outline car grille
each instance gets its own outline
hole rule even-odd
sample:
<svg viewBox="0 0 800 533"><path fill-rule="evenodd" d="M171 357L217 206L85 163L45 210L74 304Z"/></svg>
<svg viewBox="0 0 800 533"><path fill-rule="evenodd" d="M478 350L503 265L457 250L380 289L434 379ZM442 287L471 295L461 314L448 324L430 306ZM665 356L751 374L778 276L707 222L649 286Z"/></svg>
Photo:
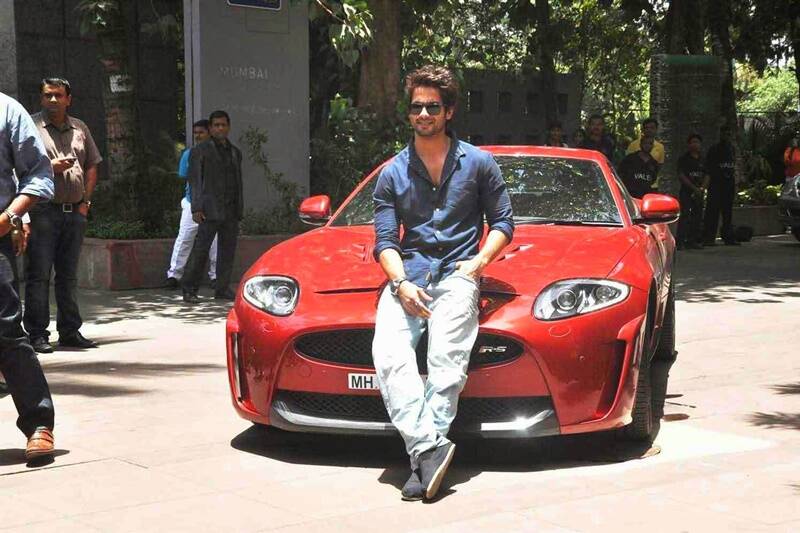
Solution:
<svg viewBox="0 0 800 533"><path fill-rule="evenodd" d="M324 418L379 422L389 423L390 421L381 396L358 396L278 390L274 401L282 401L294 413ZM520 417L531 417L547 409L553 409L550 397L524 397L478 398L466 397L459 400L458 412L453 427L479 423L512 421Z"/></svg>
<svg viewBox="0 0 800 533"><path fill-rule="evenodd" d="M297 352L307 357L333 363L370 368L374 367L371 353L374 329L352 329L350 330L334 330L303 335L294 342ZM469 369L507 362L519 357L523 350L519 343L507 337L483 333L478 336L470 357ZM420 339L417 349L417 362L420 373L427 374L427 332Z"/></svg>

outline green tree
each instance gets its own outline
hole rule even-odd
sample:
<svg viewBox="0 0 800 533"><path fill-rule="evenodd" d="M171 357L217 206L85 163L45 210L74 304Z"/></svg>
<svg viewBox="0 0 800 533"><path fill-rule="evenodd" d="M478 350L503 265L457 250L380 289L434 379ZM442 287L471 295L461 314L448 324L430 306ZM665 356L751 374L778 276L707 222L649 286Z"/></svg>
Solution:
<svg viewBox="0 0 800 533"><path fill-rule="evenodd" d="M106 130L106 158L110 180L99 183L93 212L101 224L108 226L121 220L131 224L140 223L143 231L152 235L161 234L180 196L180 184L174 178L177 161L173 132L162 132L146 143L143 137L138 109L138 53L140 40L153 36L172 44L176 52L181 41L180 4L175 0L161 2L175 11L166 14L157 12L154 3L127 2L120 0L81 0L76 7L82 34L96 38L99 62L102 69L102 91Z"/></svg>
<svg viewBox="0 0 800 533"><path fill-rule="evenodd" d="M102 90L107 136L107 156L111 180L120 181L137 173L139 164L137 158L139 152L137 131L138 125L136 102L136 87L132 59L134 52L129 45L133 40L130 32L136 28L135 19L136 2L126 3L116 0L82 0L76 8L81 20L81 29L83 34L93 33L97 39L98 59L103 71L103 85Z"/></svg>
<svg viewBox="0 0 800 533"><path fill-rule="evenodd" d="M734 52L737 59L749 62L760 74L770 65L793 63L793 69L799 92L800 92L800 3L795 0L742 0L735 3L734 20L736 31Z"/></svg>
<svg viewBox="0 0 800 533"><path fill-rule="evenodd" d="M761 76L755 68L747 64L741 64L737 66L736 77L737 109L741 112L756 113L782 113L796 111L800 106L798 99L798 84L792 68L766 68Z"/></svg>

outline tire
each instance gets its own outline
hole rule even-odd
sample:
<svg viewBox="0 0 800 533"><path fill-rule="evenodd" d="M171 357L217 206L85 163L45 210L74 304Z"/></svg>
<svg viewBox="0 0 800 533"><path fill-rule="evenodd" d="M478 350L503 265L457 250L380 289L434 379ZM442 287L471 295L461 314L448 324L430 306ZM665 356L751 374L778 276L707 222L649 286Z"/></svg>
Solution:
<svg viewBox="0 0 800 533"><path fill-rule="evenodd" d="M651 442L655 437L658 427L655 418L653 404L651 376L650 370L651 366L649 357L646 351L642 355L637 381L635 401L632 411L632 422L619 430L619 437L623 440L633 442Z"/></svg>
<svg viewBox="0 0 800 533"><path fill-rule="evenodd" d="M662 323L661 332L658 345L654 355L654 360L669 362L675 361L677 354L675 350L675 305L674 290L672 284L670 284L669 294Z"/></svg>
<svg viewBox="0 0 800 533"><path fill-rule="evenodd" d="M795 238L799 241L800 241L800 226L795 226L791 228L791 231Z"/></svg>
<svg viewBox="0 0 800 533"><path fill-rule="evenodd" d="M639 443L652 442L657 434L658 428L653 402L653 391L651 375L651 356L656 357L651 350L652 333L655 311L653 303L655 297L651 291L651 298L647 311L645 331L646 337L643 345L636 387L634 403L631 414L632 418L631 423L619 429L616 435L620 440Z"/></svg>

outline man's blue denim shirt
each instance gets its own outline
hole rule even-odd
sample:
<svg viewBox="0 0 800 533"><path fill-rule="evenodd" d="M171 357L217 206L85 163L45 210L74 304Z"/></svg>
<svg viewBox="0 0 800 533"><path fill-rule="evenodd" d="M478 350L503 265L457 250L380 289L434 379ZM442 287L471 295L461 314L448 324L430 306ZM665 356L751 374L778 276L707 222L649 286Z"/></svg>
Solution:
<svg viewBox="0 0 800 533"><path fill-rule="evenodd" d="M17 194L25 194L38 197L42 200L52 199L54 192L53 173L51 164L35 124L22 105L7 95L0 93L0 212L8 206Z"/></svg>
<svg viewBox="0 0 800 533"><path fill-rule="evenodd" d="M469 259L477 255L484 228L484 215L490 229L499 230L512 240L514 228L511 204L501 172L492 155L452 136L451 147L444 164L440 186L434 186L425 166L415 151L413 141L384 168L379 176L374 193L376 244L373 252L376 261L384 249L395 248L402 256L407 279L421 287L444 278L455 270L455 262ZM399 228L402 223L405 231L401 242L399 235Z"/></svg>

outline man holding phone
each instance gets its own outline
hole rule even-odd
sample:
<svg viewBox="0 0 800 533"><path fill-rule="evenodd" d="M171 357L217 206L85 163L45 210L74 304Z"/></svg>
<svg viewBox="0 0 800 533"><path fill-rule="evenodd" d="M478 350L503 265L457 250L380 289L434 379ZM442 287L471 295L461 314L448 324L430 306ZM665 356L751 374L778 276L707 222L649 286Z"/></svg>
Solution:
<svg viewBox="0 0 800 533"><path fill-rule="evenodd" d="M68 115L67 110L71 103L71 87L67 80L59 78L47 78L41 81L40 90L42 111L32 116L42 138L54 172L55 196L51 202L38 204L30 211L31 233L28 245L28 266L26 274L25 308L23 322L35 350L40 353L51 353L54 347L49 343L49 287L51 270L55 269L55 294L57 306L57 325L60 346L80 348L93 348L96 344L82 336L79 330L82 324L76 296L78 260L91 204L91 197L97 181L97 165L103 160L85 122Z"/></svg>

